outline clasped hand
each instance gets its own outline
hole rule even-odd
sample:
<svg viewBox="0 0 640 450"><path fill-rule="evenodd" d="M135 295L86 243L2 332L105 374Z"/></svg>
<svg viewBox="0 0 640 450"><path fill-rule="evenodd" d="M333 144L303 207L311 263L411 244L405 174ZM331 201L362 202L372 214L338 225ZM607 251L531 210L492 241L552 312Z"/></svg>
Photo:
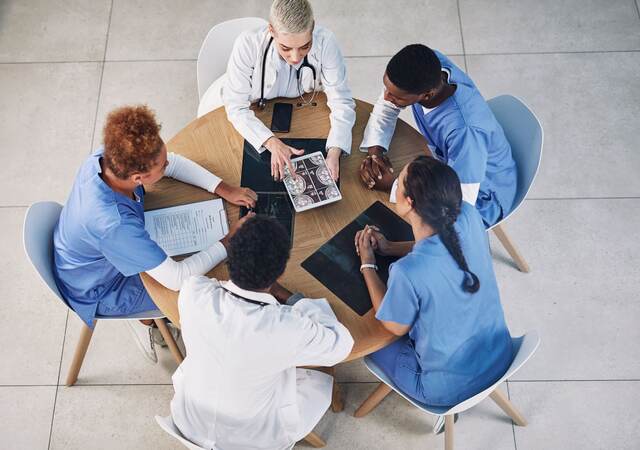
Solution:
<svg viewBox="0 0 640 450"><path fill-rule="evenodd" d="M389 159L384 153L384 148L377 146L368 148L368 155L361 164L359 171L362 182L370 189L376 189L386 191L390 190L394 180L393 170L392 165Z"/></svg>
<svg viewBox="0 0 640 450"><path fill-rule="evenodd" d="M357 232L354 241L357 253L360 257L362 264L375 264L375 253L382 255L389 255L390 243L380 231L378 227L371 225L366 225L364 229Z"/></svg>

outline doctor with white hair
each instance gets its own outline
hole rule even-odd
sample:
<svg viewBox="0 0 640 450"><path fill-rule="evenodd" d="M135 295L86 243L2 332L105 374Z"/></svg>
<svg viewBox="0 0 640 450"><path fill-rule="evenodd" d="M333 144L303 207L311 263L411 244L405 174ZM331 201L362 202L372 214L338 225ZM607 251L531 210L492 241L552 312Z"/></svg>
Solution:
<svg viewBox="0 0 640 450"><path fill-rule="evenodd" d="M325 91L330 112L330 129L326 145L328 167L334 179L339 177L339 156L351 154L351 131L355 121L355 106L347 80L345 63L334 34L325 28L315 25L312 8L307 0L275 0L271 7L268 26L244 32L236 39L229 61L226 74L214 82L201 99L198 116L203 115L217 107L221 95L229 120L240 134L259 152L271 151L271 170L273 177L283 179L286 166L293 172L290 160L291 156L302 155L303 151L286 145L267 127L258 119L250 108L252 102L263 106L267 100L279 97L298 98L301 106L313 105L317 92Z"/></svg>

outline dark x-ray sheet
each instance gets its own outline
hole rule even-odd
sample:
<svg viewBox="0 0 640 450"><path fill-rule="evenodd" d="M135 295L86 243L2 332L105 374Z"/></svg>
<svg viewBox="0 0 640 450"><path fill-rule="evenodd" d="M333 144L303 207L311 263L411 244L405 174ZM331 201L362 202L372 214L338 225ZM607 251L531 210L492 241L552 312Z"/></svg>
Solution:
<svg viewBox="0 0 640 450"><path fill-rule="evenodd" d="M271 217L279 221L287 231L290 237L290 242L293 243L294 219L295 213L290 201L288 194L285 192L257 192L258 196L258 200L253 211L258 215L263 215ZM245 207L240 207L240 217L245 216L250 210Z"/></svg>
<svg viewBox="0 0 640 450"><path fill-rule="evenodd" d="M371 309L372 305L367 288L360 270L361 261L355 250L354 239L356 232L363 229L365 225L376 225L389 241L409 241L414 239L411 226L379 201L374 203L354 220L322 246L302 263L302 267L319 281L357 313L362 316ZM376 263L379 268L378 272L382 280L386 283L388 279L389 265L399 258L376 255Z"/></svg>

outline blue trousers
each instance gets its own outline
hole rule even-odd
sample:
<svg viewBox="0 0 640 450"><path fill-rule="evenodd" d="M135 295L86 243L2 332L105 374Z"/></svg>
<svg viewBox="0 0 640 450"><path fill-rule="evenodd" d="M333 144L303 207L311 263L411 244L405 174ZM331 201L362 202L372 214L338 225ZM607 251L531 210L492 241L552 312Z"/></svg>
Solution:
<svg viewBox="0 0 640 450"><path fill-rule="evenodd" d="M425 393L421 378L421 370L413 344L413 342L407 334L386 347L378 351L371 354L370 357L382 370L386 376L390 378L401 390L405 394L422 403L428 403L425 397Z"/></svg>

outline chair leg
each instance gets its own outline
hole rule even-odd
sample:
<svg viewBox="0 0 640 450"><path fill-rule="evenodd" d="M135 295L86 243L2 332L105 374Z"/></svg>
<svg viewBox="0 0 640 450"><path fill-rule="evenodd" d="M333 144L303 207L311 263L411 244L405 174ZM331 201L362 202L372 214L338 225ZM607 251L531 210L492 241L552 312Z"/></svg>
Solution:
<svg viewBox="0 0 640 450"><path fill-rule="evenodd" d="M454 442L454 416L453 414L445 416L445 450L453 450Z"/></svg>
<svg viewBox="0 0 640 450"><path fill-rule="evenodd" d="M326 446L326 445L325 441L314 432L313 431L307 435L304 439L304 441L305 441L315 448L321 448Z"/></svg>
<svg viewBox="0 0 640 450"><path fill-rule="evenodd" d="M338 413L344 411L344 400L338 383L334 377L333 384L331 404L331 408L334 413Z"/></svg>
<svg viewBox="0 0 640 450"><path fill-rule="evenodd" d="M165 322L164 319L154 319L154 321L164 339L168 346L171 353L178 364L181 364L184 358Z"/></svg>
<svg viewBox="0 0 640 450"><path fill-rule="evenodd" d="M497 225L492 229L499 240L516 264L519 270L524 273L528 273L530 269L528 264L516 248L504 229L503 230L502 225Z"/></svg>
<svg viewBox="0 0 640 450"><path fill-rule="evenodd" d="M496 389L490 394L490 398L512 419L515 424L523 427L527 425L527 421L500 390Z"/></svg>
<svg viewBox="0 0 640 450"><path fill-rule="evenodd" d="M67 375L66 386L72 386L76 383L78 376L80 370L92 337L93 330L83 323L83 327L78 341L76 347L72 362ZM97 321L95 321L94 328L97 325Z"/></svg>
<svg viewBox="0 0 640 450"><path fill-rule="evenodd" d="M380 383L378 386L354 413L354 417L363 417L370 413L393 389L384 383Z"/></svg>

